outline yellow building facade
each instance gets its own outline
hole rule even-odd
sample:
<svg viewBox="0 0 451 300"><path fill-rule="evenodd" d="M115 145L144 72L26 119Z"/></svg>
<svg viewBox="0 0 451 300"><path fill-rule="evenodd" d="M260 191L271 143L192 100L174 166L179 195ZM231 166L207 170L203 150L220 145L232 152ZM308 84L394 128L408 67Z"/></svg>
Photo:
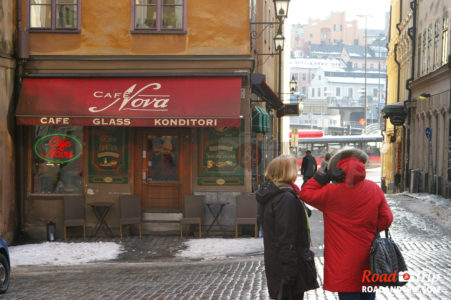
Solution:
<svg viewBox="0 0 451 300"><path fill-rule="evenodd" d="M15 1L9 0L1 0L0 3L0 167L0 236L8 241L11 241L17 225L17 210L15 186L15 159L16 153L14 139L14 133L13 110L14 104L13 99L16 62L14 56L14 51L15 13Z"/></svg>
<svg viewBox="0 0 451 300"><path fill-rule="evenodd" d="M107 203L109 210L105 219L115 235L118 230L121 214L120 195L140 195L144 232L177 232L186 207L185 198L190 195L204 196L206 201L224 206L220 222L231 229L235 221L236 196L252 192L255 167L262 161L254 159L253 134L251 95L254 90L252 75L256 72L266 72L268 80L255 86L269 102L278 100L274 93L274 60L269 60L269 70L251 48L249 16L254 13L261 19L263 1L254 2L235 0L225 2L204 0L140 1L110 1L106 3L92 0L50 1L38 2L22 0L21 4L20 45L19 53L23 63L17 113L20 142L24 145L20 158L24 163L20 170L24 183L20 190L21 224L24 232L38 239L44 239L47 221L56 223L57 236L61 236L65 222L65 202L68 195L82 198L88 232L98 223L95 214L96 202ZM60 155L53 150L52 137L61 142L70 136L72 143L71 160L49 160L49 156ZM203 225L210 224L215 217L207 210ZM269 9L274 7L273 1L267 1Z"/></svg>
<svg viewBox="0 0 451 300"><path fill-rule="evenodd" d="M410 78L411 68L411 42L407 32L412 23L412 17L411 10L409 5L410 1L404 0L391 0L388 53L386 62L387 64L387 105L398 104L403 107L403 101L408 99L408 91L406 88L406 81ZM406 136L406 128L403 126L394 126L389 119L385 119L384 138L382 148L382 188L387 192L397 192L403 189L404 170L405 158L404 140Z"/></svg>

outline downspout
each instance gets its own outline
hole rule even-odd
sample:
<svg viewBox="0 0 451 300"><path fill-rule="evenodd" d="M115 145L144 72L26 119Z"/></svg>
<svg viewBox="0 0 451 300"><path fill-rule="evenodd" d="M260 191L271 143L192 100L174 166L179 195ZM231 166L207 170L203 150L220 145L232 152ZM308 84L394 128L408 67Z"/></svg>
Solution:
<svg viewBox="0 0 451 300"><path fill-rule="evenodd" d="M411 81L413 81L414 77L415 66L416 46L416 21L417 5L416 0L410 1L410 8L412 9L412 13L413 23L412 27L408 29L408 34L411 40L412 50L411 49L412 54L411 63L411 76L406 82L406 88L408 91L408 99L404 103L404 107L407 111L407 118L408 116L407 125L407 140L406 145L405 168L405 185L407 188L411 185L409 184L410 180L409 165L410 155L410 137L411 115L411 108L407 107L407 103L412 102L412 90L410 86Z"/></svg>
<svg viewBox="0 0 451 300"><path fill-rule="evenodd" d="M387 53L391 52L390 51L390 42L391 34L392 14L392 7L390 4L390 17L389 24L390 24L389 28L388 37L386 45ZM381 187L384 193L388 192L387 191L386 179L385 172L381 172ZM388 87L389 83L388 72L386 77L385 94L385 103L383 104L387 105L388 97ZM387 127L387 120L388 119L384 118L384 124L383 131L386 137ZM382 156L382 166L385 166L385 156L386 155ZM383 137L384 139L384 134Z"/></svg>
<svg viewBox="0 0 451 300"><path fill-rule="evenodd" d="M395 192L397 187L396 182L396 172L397 168L396 161L397 152L396 139L396 127L394 124L394 131L393 135L394 141L392 142L394 146L392 148L393 153L392 157L393 175L394 190ZM400 78L401 70L400 63L398 60L397 52L399 43L399 41L395 44L394 49L394 60L397 65L398 72L397 77L397 97L396 102L399 102L400 96ZM396 25L396 27L398 31L398 38L401 34L401 32L400 25L402 21L402 1L400 1L400 6L399 21Z"/></svg>
<svg viewBox="0 0 451 300"><path fill-rule="evenodd" d="M18 127L15 123L15 118L13 117L13 125L15 149L15 159L17 167L15 173L15 189L16 207L17 211L16 215L17 219L16 233L20 233L23 229L24 215L24 209L26 193L23 177L27 178L26 173L27 162L22 158L26 157L24 151L25 147L20 143L25 142L26 131L23 126ZM15 72L15 80L13 96L12 115L14 116L19 96L23 73L23 64L29 56L28 41L28 32L22 30L22 1L16 1L16 22L17 26L15 46L16 69Z"/></svg>

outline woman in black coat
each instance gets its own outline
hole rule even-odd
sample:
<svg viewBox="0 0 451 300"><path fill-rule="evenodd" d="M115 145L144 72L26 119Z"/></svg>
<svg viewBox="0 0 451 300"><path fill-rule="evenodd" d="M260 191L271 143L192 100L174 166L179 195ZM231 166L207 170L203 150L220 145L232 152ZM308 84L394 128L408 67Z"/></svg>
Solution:
<svg viewBox="0 0 451 300"><path fill-rule="evenodd" d="M292 155L281 155L270 162L265 174L266 180L256 193L257 200L260 204L264 242L265 269L269 293L272 299L302 299L305 291L319 287L316 278L316 272L314 264L313 255L309 248L310 238L307 209L299 199L290 184L296 180L297 174L297 161Z"/></svg>

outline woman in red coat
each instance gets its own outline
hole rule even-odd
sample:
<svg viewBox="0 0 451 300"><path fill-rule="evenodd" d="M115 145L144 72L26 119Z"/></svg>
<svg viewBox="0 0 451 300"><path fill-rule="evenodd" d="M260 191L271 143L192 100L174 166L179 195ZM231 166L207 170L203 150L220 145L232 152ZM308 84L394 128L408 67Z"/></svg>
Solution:
<svg viewBox="0 0 451 300"><path fill-rule="evenodd" d="M378 229L381 231L389 228L393 220L393 216L382 191L376 183L366 179L365 164L369 158L363 151L356 149L345 149L334 155L330 160L328 174L316 173L313 180L309 180L298 193L302 200L323 212L324 224L325 248L324 289L339 293L339 299L375 299L375 293L362 293L362 281L363 271L369 269L369 253L371 245ZM330 180L336 181L338 184L329 184Z"/></svg>

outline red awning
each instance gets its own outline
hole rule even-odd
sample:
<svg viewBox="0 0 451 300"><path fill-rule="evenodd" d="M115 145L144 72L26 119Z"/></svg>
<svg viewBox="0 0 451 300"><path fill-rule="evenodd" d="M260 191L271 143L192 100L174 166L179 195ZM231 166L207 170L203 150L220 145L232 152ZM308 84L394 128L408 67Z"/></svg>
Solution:
<svg viewBox="0 0 451 300"><path fill-rule="evenodd" d="M152 77L150 78L25 78L22 83L16 115L18 124L25 125L69 125L92 126L130 126L153 127L240 127L240 111L241 77Z"/></svg>

